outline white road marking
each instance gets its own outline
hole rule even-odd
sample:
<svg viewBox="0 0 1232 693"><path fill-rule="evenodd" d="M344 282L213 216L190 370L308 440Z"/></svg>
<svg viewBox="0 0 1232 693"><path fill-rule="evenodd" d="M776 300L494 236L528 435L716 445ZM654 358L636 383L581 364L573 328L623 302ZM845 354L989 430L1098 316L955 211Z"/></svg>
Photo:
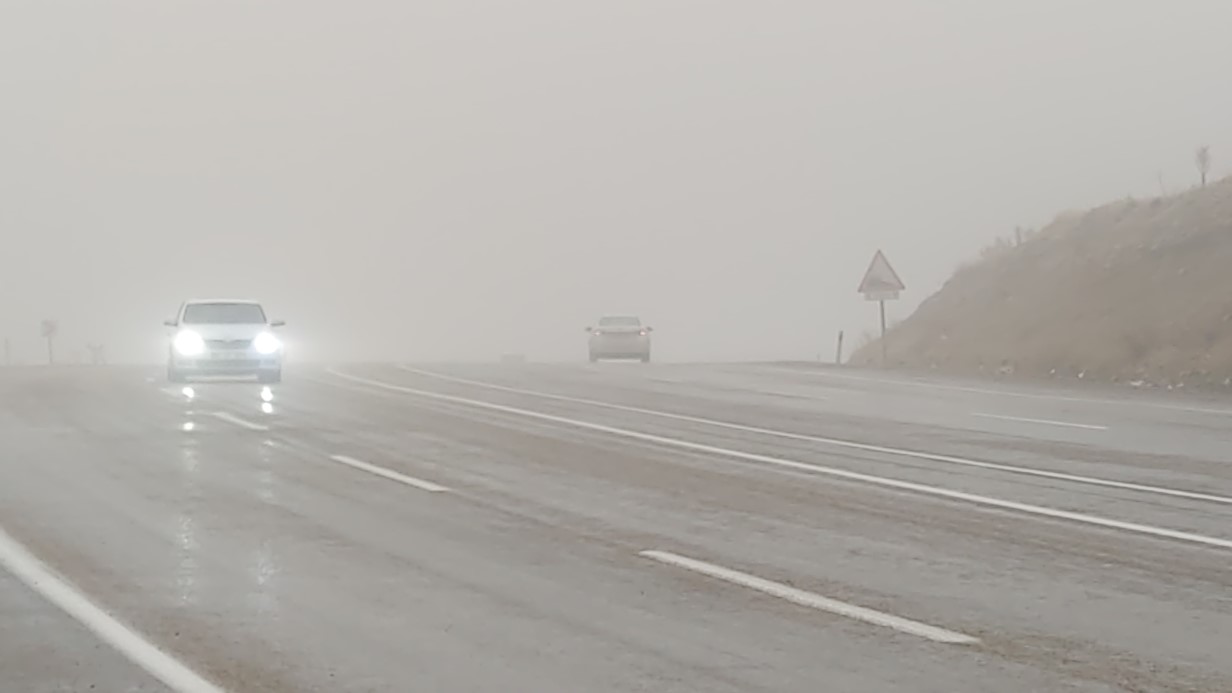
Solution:
<svg viewBox="0 0 1232 693"><path fill-rule="evenodd" d="M647 380L655 382L670 384L689 384L689 381L680 377L672 377L658 376L656 377L648 377Z"/></svg>
<svg viewBox="0 0 1232 693"><path fill-rule="evenodd" d="M170 397L179 401L192 400L196 394L195 389L189 386L183 386L181 387L161 387L159 390Z"/></svg>
<svg viewBox="0 0 1232 693"><path fill-rule="evenodd" d="M59 576L2 529L0 529L0 564L35 592L76 620L101 640L172 690L178 693L225 693L223 689L209 682L170 655L160 649L140 634L106 613L77 588Z"/></svg>
<svg viewBox="0 0 1232 693"><path fill-rule="evenodd" d="M982 418L1006 421L1028 423L1089 430L1105 431L1108 430L1108 426L1075 423L1051 420L1040 419L981 413L972 413L973 416Z"/></svg>
<svg viewBox="0 0 1232 693"><path fill-rule="evenodd" d="M341 455L333 455L330 459L356 469L426 491L437 493L450 490L443 486L397 472L350 457Z"/></svg>
<svg viewBox="0 0 1232 693"><path fill-rule="evenodd" d="M963 386L951 385L923 380L902 380L878 378L826 372L819 370L793 369L786 367L771 367L778 372L794 373L814 377L932 389L1001 396L1016 398L1076 403L1121 406L1137 406L1172 411L1232 416L1232 409L1220 409L1129 399L1119 400L1103 398L1093 398L1037 393L1028 393Z"/></svg>
<svg viewBox="0 0 1232 693"><path fill-rule="evenodd" d="M800 605L942 643L953 644L973 644L979 642L978 638L886 613L840 601L753 575L666 551L649 550L640 552L639 555L659 562L688 570L744 587Z"/></svg>
<svg viewBox="0 0 1232 693"><path fill-rule="evenodd" d="M269 427L265 425L252 422L239 417L224 411L219 411L212 413L216 418L242 427L254 431L268 431Z"/></svg>
<svg viewBox="0 0 1232 693"><path fill-rule="evenodd" d="M971 503L978 505L1128 532L1224 549L1232 549L1232 540L1119 520L991 497L933 486L730 449L577 420L530 410L402 386L350 375L330 368L329 373L342 379L382 389L535 419L696 452L826 476Z"/></svg>
<svg viewBox="0 0 1232 693"><path fill-rule="evenodd" d="M1112 480L937 454L868 444L845 440L776 430L641 408L504 386L461 378L400 366L403 370L427 377L500 391L632 413L793 440L816 443L842 448L1005 472L1110 488L1114 488L1207 502L1232 505L1232 497L1209 494L1165 487Z"/></svg>

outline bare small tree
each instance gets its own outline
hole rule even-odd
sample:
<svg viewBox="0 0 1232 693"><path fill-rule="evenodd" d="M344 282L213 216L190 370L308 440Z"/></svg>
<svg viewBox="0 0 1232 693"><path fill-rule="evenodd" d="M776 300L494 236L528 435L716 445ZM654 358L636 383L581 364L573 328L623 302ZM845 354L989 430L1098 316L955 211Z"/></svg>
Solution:
<svg viewBox="0 0 1232 693"><path fill-rule="evenodd" d="M103 345L94 343L88 343L86 348L90 352L91 358L91 363L94 365L101 365L105 363L105 349Z"/></svg>
<svg viewBox="0 0 1232 693"><path fill-rule="evenodd" d="M1195 157L1195 163L1200 175L1201 185L1205 187L1211 164L1210 145L1202 145L1196 150Z"/></svg>

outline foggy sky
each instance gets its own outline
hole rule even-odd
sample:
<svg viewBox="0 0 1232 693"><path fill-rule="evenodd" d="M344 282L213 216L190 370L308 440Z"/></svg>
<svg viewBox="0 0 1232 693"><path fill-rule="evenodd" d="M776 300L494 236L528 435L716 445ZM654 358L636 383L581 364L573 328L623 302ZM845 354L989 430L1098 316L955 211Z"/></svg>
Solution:
<svg viewBox="0 0 1232 693"><path fill-rule="evenodd" d="M1232 170L1232 98L1225 69L1232 64L1232 4L1223 0L853 0L463 1L368 0L75 2L0 0L0 330L23 360L39 356L38 321L59 318L66 357L90 340L105 342L114 360L157 360L164 349L161 323L185 297L254 297L289 324L286 334L298 358L477 359L517 351L544 360L583 358L586 326L606 312L637 313L656 327L657 357L682 359L831 358L834 332L845 329L851 342L876 325L876 313L854 290L875 249L883 248L910 288L891 314L901 318L984 245L1018 225L1041 226L1062 210L1159 192L1159 174L1173 193L1195 182L1195 145L1211 144L1216 176Z"/></svg>

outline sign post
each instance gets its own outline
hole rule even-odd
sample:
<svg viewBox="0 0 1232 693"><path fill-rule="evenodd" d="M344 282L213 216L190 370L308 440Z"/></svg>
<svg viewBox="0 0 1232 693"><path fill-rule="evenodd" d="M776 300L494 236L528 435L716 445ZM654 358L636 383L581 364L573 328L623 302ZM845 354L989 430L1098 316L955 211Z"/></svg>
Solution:
<svg viewBox="0 0 1232 693"><path fill-rule="evenodd" d="M886 325L885 300L879 300L880 320L880 341L882 356L881 360L883 368L887 365L888 359L886 334L887 330Z"/></svg>
<svg viewBox="0 0 1232 693"><path fill-rule="evenodd" d="M43 320L41 328L41 333L47 342L48 364L53 366L54 362L54 353L53 346L54 338L58 331L58 323L54 320Z"/></svg>
<svg viewBox="0 0 1232 693"><path fill-rule="evenodd" d="M887 328L886 324L885 301L890 300L897 300L901 291L905 290L905 286L880 249L875 255L858 288L858 292L863 294L866 300L879 302L880 324L880 337L883 368L888 364L888 353L886 336Z"/></svg>

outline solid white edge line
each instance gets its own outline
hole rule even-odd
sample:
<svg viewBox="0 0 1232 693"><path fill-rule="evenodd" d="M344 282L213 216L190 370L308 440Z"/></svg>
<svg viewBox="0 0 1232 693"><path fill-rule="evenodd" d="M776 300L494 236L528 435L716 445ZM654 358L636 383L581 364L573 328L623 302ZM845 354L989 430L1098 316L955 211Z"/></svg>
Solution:
<svg viewBox="0 0 1232 693"><path fill-rule="evenodd" d="M15 539L0 528L0 564L36 593L61 610L123 656L177 693L225 693L223 689L211 683L159 648L140 634L105 612L73 585L61 578Z"/></svg>
<svg viewBox="0 0 1232 693"><path fill-rule="evenodd" d="M330 459L341 464L378 476L429 492L438 493L450 490L440 485L413 477L350 457L343 455L332 455Z"/></svg>
<svg viewBox="0 0 1232 693"><path fill-rule="evenodd" d="M252 422L239 417L224 411L213 412L213 416L219 419L242 427L254 431L268 431L269 427L265 425Z"/></svg>
<svg viewBox="0 0 1232 693"><path fill-rule="evenodd" d="M1231 540L1024 503L883 477L702 444L572 419L529 410L391 384L350 375L329 368L329 373L342 379L378 388L556 423L613 435L711 455L765 464L805 472L971 503L984 506L1134 533L1224 549L1232 549Z"/></svg>
<svg viewBox="0 0 1232 693"><path fill-rule="evenodd" d="M979 639L968 635L834 599L750 574L666 551L648 550L639 552L640 556L747 588L806 607L822 611L941 643L952 644L978 644Z"/></svg>
<svg viewBox="0 0 1232 693"><path fill-rule="evenodd" d="M1005 421L1037 424L1088 430L1103 431L1109 430L1107 426L1066 422L1061 421L1002 415L976 412L972 412L972 416L989 419Z"/></svg>
<svg viewBox="0 0 1232 693"><path fill-rule="evenodd" d="M586 405L733 430L821 444L842 448L1005 472L1097 486L1127 490L1222 504L1232 505L1232 497L1222 496L1172 488L1126 482L950 456L776 430L641 408L504 386L460 378L412 368L403 365L398 367L408 372L445 381L552 400Z"/></svg>

